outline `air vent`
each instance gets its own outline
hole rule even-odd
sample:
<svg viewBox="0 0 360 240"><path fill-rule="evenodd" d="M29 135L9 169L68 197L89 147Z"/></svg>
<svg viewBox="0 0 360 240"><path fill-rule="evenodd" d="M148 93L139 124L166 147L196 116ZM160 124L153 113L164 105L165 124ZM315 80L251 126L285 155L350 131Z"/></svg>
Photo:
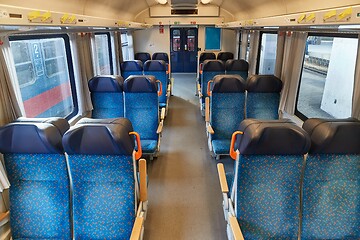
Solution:
<svg viewBox="0 0 360 240"><path fill-rule="evenodd" d="M172 9L171 12L172 15L197 15L198 13L198 9Z"/></svg>

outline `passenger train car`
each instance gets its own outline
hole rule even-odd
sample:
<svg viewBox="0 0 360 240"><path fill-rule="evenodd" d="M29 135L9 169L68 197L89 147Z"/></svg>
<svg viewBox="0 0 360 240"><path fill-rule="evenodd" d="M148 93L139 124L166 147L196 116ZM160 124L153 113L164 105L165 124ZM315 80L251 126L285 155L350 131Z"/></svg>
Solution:
<svg viewBox="0 0 360 240"><path fill-rule="evenodd" d="M360 2L355 0L334 1L256 0L110 0L48 1L0 0L0 239L268 239L360 239Z"/></svg>

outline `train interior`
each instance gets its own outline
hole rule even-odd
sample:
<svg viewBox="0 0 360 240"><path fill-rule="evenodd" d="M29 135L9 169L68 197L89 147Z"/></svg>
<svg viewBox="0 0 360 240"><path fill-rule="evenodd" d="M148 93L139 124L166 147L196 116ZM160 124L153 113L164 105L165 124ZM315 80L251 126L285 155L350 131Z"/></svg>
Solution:
<svg viewBox="0 0 360 240"><path fill-rule="evenodd" d="M190 239L360 239L360 2L355 0L336 1L256 0L109 0L49 1L0 0L0 239Z"/></svg>

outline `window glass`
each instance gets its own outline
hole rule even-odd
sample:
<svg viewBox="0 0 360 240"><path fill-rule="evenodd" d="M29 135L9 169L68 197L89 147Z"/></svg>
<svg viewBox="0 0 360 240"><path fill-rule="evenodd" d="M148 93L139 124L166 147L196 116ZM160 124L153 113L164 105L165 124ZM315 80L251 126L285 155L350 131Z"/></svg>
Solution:
<svg viewBox="0 0 360 240"><path fill-rule="evenodd" d="M97 67L97 74L103 75L107 75L112 74L111 60L111 51L109 41L110 43L110 39L108 34L95 34L96 53Z"/></svg>
<svg viewBox="0 0 360 240"><path fill-rule="evenodd" d="M245 59L248 63L249 60L250 48L250 34L247 34L247 45L246 50Z"/></svg>
<svg viewBox="0 0 360 240"><path fill-rule="evenodd" d="M297 102L297 115L304 119L313 117L330 118L345 118L351 116L352 98L354 83L354 75L358 43L358 38L348 37L311 35L307 38L304 61Z"/></svg>
<svg viewBox="0 0 360 240"><path fill-rule="evenodd" d="M195 51L195 30L188 30L187 33L187 50L192 52Z"/></svg>
<svg viewBox="0 0 360 240"><path fill-rule="evenodd" d="M181 49L181 41L180 30L176 30L178 29L174 30L173 29L172 45L172 51L177 52L175 51L180 51Z"/></svg>
<svg viewBox="0 0 360 240"><path fill-rule="evenodd" d="M277 34L273 33L262 33L261 38L260 53L259 61L259 65L258 74L274 74L275 70L276 59L277 41Z"/></svg>
<svg viewBox="0 0 360 240"><path fill-rule="evenodd" d="M17 77L19 84L26 117L69 117L76 114L77 109L76 104L76 100L72 92L71 82L74 79L71 70L71 76L69 73L68 56L70 47L66 47L65 37L46 37L48 38L37 39L10 38L10 45L14 60Z"/></svg>

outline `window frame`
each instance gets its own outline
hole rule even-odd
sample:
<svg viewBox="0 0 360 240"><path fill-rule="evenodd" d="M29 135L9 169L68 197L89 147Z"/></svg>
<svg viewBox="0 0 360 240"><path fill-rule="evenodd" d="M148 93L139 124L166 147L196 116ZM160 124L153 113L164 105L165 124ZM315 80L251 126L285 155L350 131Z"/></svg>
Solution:
<svg viewBox="0 0 360 240"><path fill-rule="evenodd" d="M36 40L42 39L61 38L64 40L65 50L67 63L68 67L69 79L71 91L73 107L73 111L69 114L63 117L68 120L77 115L79 111L78 101L77 96L75 79L72 56L71 48L70 43L70 38L68 34L45 34L43 35L17 35L9 36L9 42L14 41Z"/></svg>
<svg viewBox="0 0 360 240"><path fill-rule="evenodd" d="M263 34L273 34L278 35L278 32L272 31L260 31L259 38L259 43L257 55L256 72L256 74L259 74L260 62L261 52L261 48L263 36ZM276 61L276 57L277 57L275 54L275 63Z"/></svg>
<svg viewBox="0 0 360 240"><path fill-rule="evenodd" d="M113 59L111 38L111 34L108 32L98 32L94 34L94 40L95 46L96 44L96 35L106 35L107 37L107 41L109 53L109 57L110 71L110 75L112 75L114 74ZM96 51L96 58L93 59L98 59L97 56L98 53ZM96 46L95 47L96 50Z"/></svg>

